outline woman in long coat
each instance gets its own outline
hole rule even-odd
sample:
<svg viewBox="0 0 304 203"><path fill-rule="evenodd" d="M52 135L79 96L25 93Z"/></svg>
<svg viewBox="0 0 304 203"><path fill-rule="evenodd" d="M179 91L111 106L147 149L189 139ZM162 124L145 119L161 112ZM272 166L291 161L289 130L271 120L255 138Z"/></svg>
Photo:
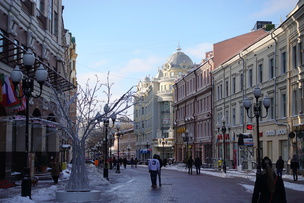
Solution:
<svg viewBox="0 0 304 203"><path fill-rule="evenodd" d="M257 175L252 198L252 203L287 203L285 189L283 179L279 176L275 174L272 168L272 164L271 160L267 157L263 157L265 158L262 161L262 168L264 169L262 173Z"/></svg>
<svg viewBox="0 0 304 203"><path fill-rule="evenodd" d="M60 163L58 163L58 160L59 159L55 158L51 166L52 167L51 174L52 177L55 184L59 183L58 182L58 179L60 175L61 170L62 171Z"/></svg>

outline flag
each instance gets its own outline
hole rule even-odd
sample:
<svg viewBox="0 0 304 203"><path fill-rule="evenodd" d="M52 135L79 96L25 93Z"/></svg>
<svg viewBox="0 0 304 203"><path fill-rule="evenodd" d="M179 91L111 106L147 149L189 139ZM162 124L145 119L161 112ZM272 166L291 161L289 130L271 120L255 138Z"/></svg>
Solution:
<svg viewBox="0 0 304 203"><path fill-rule="evenodd" d="M18 110L16 111L21 111L25 110L26 106L26 99L24 95L23 96L23 92L22 89L21 84L20 85L19 83L15 89L15 94L13 95L17 95L16 100L17 100L14 105L10 105L10 108L13 109Z"/></svg>
<svg viewBox="0 0 304 203"><path fill-rule="evenodd" d="M21 111L25 109L26 105L26 99L23 95L22 89L20 84L15 88L9 76L5 76L4 74L0 74L0 104L1 104L5 107L9 107L16 110ZM18 97L15 96L17 95ZM17 98L20 97L22 98Z"/></svg>

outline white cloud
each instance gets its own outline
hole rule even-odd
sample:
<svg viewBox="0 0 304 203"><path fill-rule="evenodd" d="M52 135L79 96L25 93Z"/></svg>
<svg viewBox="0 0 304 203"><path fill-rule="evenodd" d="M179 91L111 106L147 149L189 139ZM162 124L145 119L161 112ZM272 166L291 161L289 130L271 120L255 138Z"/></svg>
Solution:
<svg viewBox="0 0 304 203"><path fill-rule="evenodd" d="M213 44L208 42L203 42L205 43L198 44L193 47L192 47L185 49L185 54L189 55L189 57L194 61L192 62L200 63L202 59L206 58L205 57L205 53L209 51L212 51L213 47Z"/></svg>
<svg viewBox="0 0 304 203"><path fill-rule="evenodd" d="M99 60L101 61L96 61L92 63L92 68L98 68L102 66L107 64L109 62L106 60Z"/></svg>
<svg viewBox="0 0 304 203"><path fill-rule="evenodd" d="M253 14L254 17L260 18L267 17L274 14L278 14L278 19L280 16L280 12L287 11L285 12L289 12L295 7L298 0L287 0L289 1L283 0L270 0L264 2L263 9L258 12ZM281 17L285 17L288 13L284 13L285 16L281 16Z"/></svg>
<svg viewBox="0 0 304 203"><path fill-rule="evenodd" d="M144 59L134 58L129 60L124 67L119 67L119 71L120 70L126 73L141 72L151 72L158 68L159 67L164 63L164 59L163 58L153 57L154 56Z"/></svg>

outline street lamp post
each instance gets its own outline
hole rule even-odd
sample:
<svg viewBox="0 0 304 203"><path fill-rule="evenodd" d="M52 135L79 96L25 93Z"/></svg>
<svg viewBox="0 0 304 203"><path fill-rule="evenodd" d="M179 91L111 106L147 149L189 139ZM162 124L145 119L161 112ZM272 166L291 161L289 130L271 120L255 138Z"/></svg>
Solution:
<svg viewBox="0 0 304 203"><path fill-rule="evenodd" d="M150 154L149 150L148 149L150 145L149 146L149 142L147 142L146 144L147 152L148 155L148 151L149 153ZM150 157L148 158L151 158L151 154L150 156L149 154Z"/></svg>
<svg viewBox="0 0 304 203"><path fill-rule="evenodd" d="M110 117L106 117L103 121L105 128L105 147L104 152L105 150L104 157L104 178L108 179L108 167L109 169L108 162L108 135L109 119L113 120L112 121L114 126L114 124L116 119L116 114L112 114ZM106 114L107 116L110 110L110 107L106 104L104 107L105 116Z"/></svg>
<svg viewBox="0 0 304 203"><path fill-rule="evenodd" d="M113 166L112 151L111 151L113 143L113 136L114 134L112 130L109 134L109 150L110 164L110 170L112 170Z"/></svg>
<svg viewBox="0 0 304 203"><path fill-rule="evenodd" d="M16 89L18 85L22 80L22 89L23 95L16 95L16 97L20 98L25 97L26 103L26 107L25 111L26 117L25 142L26 162L25 164L25 176L29 176L29 174L26 174L31 172L31 165L28 160L29 158L29 100L32 98L37 98L41 96L42 92L42 88L44 83L47 79L48 75L47 71L44 68L42 64L36 69L35 74L35 78L37 82L38 82L40 87L40 91L38 95L34 95L32 94L34 90L34 78L30 78L30 72L32 69L35 63L35 57L31 49L30 50L29 48L23 56L23 64L26 70L26 76L23 77L23 74L19 68L19 66L16 66L10 75L15 91L14 91L16 94ZM27 192L23 190L28 190L28 188L26 188L22 187L22 196L30 196L31 198L31 191ZM31 189L30 187L29 190Z"/></svg>
<svg viewBox="0 0 304 203"><path fill-rule="evenodd" d="M118 143L118 151L117 149L118 155L118 163L116 168L116 172L114 173L120 173L120 167L119 158L120 150L119 146L120 140L120 136L123 136L123 132L120 131L120 126L118 123L116 126L117 131L116 135Z"/></svg>
<svg viewBox="0 0 304 203"><path fill-rule="evenodd" d="M200 150L199 154L200 152L200 156L199 156L202 161L202 150L203 142L201 140L199 143L200 148L199 152Z"/></svg>
<svg viewBox="0 0 304 203"><path fill-rule="evenodd" d="M127 146L128 154L128 159L130 159L130 154L131 146L129 145Z"/></svg>
<svg viewBox="0 0 304 203"><path fill-rule="evenodd" d="M225 143L226 139L226 132L228 127L228 132L229 132L231 127L230 127L229 123L226 127L226 120L224 116L222 118L222 125L221 127L219 122L217 122L216 127L218 131L219 132L220 132L220 128L221 128L223 139L223 149L224 153L223 157L224 155L223 162L223 170L225 174L226 172L226 141Z"/></svg>
<svg viewBox="0 0 304 203"><path fill-rule="evenodd" d="M163 161L165 157L164 148L165 144L167 144L167 142L164 137L160 138L162 139L162 143L161 141L163 148Z"/></svg>
<svg viewBox="0 0 304 203"><path fill-rule="evenodd" d="M259 117L264 118L268 116L268 110L270 106L270 99L266 96L264 97L263 102L263 106L265 107L266 111L266 115L264 116L262 116L262 111L261 106L259 103L259 98L261 95L261 89L257 86L256 86L253 92L256 101L254 105L254 115L250 116L249 114L249 110L252 104L250 99L246 98L243 101L243 105L245 108L247 112L247 116L252 119L253 118L255 117L256 119L256 125L257 143L257 174L260 174L261 172L261 160L260 153L259 128Z"/></svg>
<svg viewBox="0 0 304 203"><path fill-rule="evenodd" d="M192 135L190 134L189 136L189 131L190 130L186 129L185 133L182 134L183 142L186 142L186 160L188 160L188 152L189 144L189 140L192 139Z"/></svg>

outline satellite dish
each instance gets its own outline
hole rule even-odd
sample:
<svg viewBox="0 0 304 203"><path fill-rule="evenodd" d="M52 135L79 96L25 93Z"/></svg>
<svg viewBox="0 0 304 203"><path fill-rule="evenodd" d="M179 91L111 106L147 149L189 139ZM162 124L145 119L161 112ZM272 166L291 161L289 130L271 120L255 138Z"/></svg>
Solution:
<svg viewBox="0 0 304 203"><path fill-rule="evenodd" d="M290 132L289 134L289 138L291 138L291 139L295 137L295 133L294 132Z"/></svg>

